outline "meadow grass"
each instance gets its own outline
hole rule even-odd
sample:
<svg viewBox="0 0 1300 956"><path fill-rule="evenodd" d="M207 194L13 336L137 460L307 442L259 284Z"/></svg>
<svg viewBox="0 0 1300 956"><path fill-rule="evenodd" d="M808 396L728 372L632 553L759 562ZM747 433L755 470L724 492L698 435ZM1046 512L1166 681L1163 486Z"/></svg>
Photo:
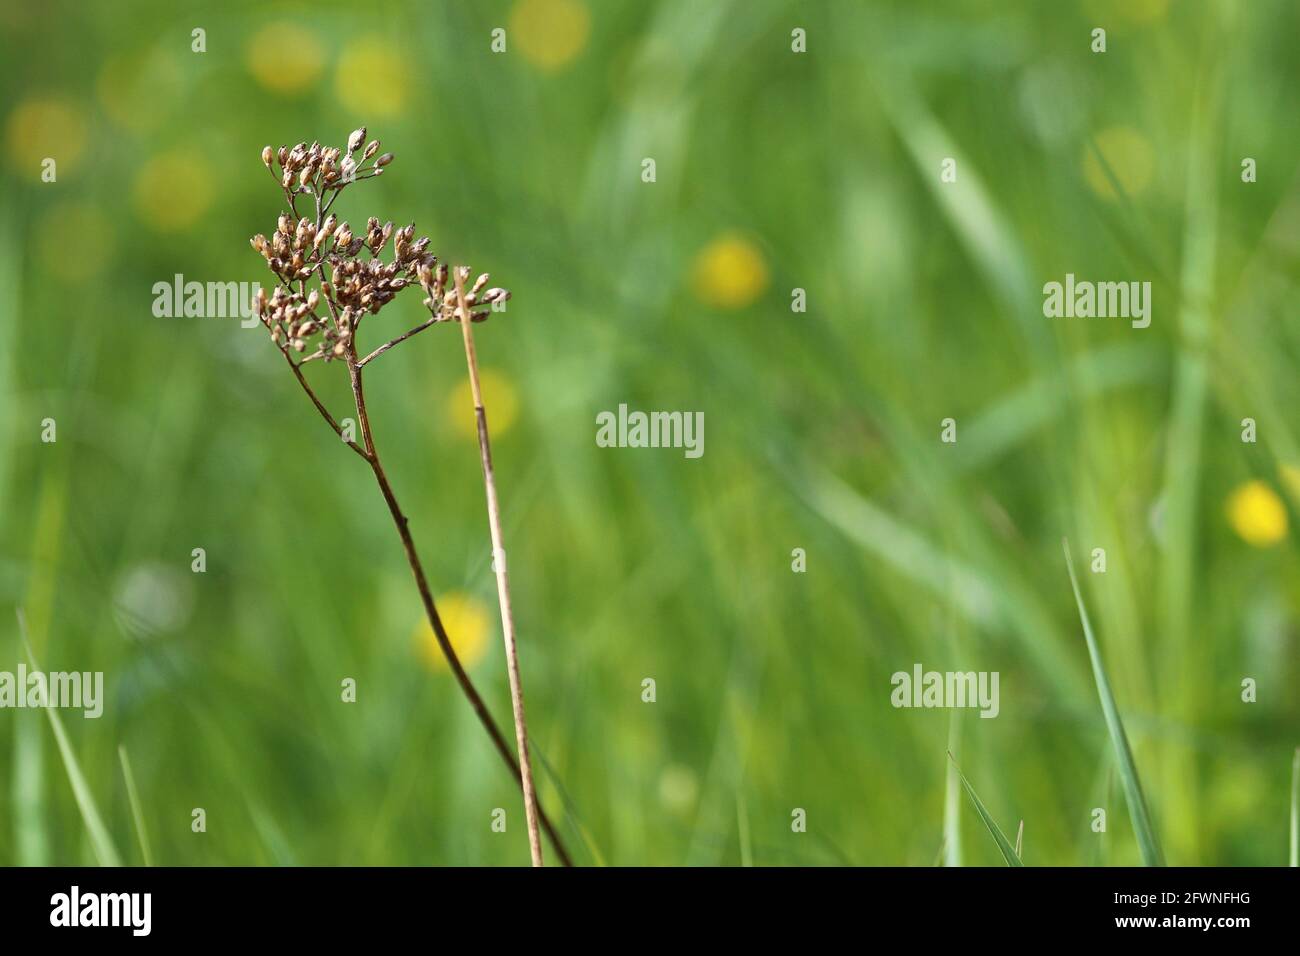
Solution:
<svg viewBox="0 0 1300 956"><path fill-rule="evenodd" d="M514 0L435 8L380 0L378 17L327 1L291 22L320 52L279 87L257 66L256 37L283 18L265 5L140 3L146 34L102 4L80 10L78 30L58 29L59 5L17 5L0 33L0 402L0 603L26 609L33 651L43 666L105 671L108 703L99 721L0 710L0 863L96 863L115 854L169 864L517 864L529 851L516 791L422 639L421 610L370 477L317 419L258 331L229 320L153 318L150 288L160 280L257 280L259 266L232 239L265 227L265 172L236 173L263 144L374 122L399 160L366 198L377 216L422 209L436 249L508 279L510 348L482 352L539 793L582 864L1004 864L947 749L971 772L989 820L1023 821L1034 864L1089 864L1280 865L1295 818L1297 544L1299 466L1295 237L1299 9L1283 0L1237 5L1170 3L1150 22L1107 0L1111 50L1090 54L1091 13L1069 4L737 3L581 1L589 26L572 59L550 67L513 31L507 55L489 52L490 29L511 23ZM421 337L391 353L367 400L434 590L492 612L495 598L462 351ZM914 664L1002 674L998 719L891 708L889 674ZM1064 275L1154 281L1153 325L1044 319L1039 289ZM619 406L705 412L706 455L595 447L595 414ZM1265 544L1242 538L1225 505L1245 482L1260 481L1284 504L1282 535ZM511 707L500 636L491 617L469 670L499 720ZM713 268L743 304L721 304L696 272L725 237L738 237L762 269ZM474 149L448 144L440 103L476 119ZM1068 534L1080 559L1077 593L1064 589L1059 541ZM395 335L422 319L416 300L383 313ZM0 669L27 658L16 630L0 631ZM357 97L338 77L379 70L375 95ZM1134 155L1108 153L1113 128L1136 133ZM195 17L208 21L209 53L188 52ZM322 399L345 406L347 383L322 381ZM58 183L39 182L40 159L59 155ZM793 25L808 29L809 54L788 52ZM958 158L957 183L939 182L943 157ZM938 423L951 415L960 439L941 445ZM1258 183L1240 182L1242 157L1258 161ZM1244 417L1259 422L1258 443L1240 441ZM58 420L58 442L39 441L44 418ZM207 809L208 833L190 831L194 807ZM339 701L342 679L357 680L357 703ZM1109 811L1108 832L1090 829L1093 808ZM808 312L791 313L792 289L807 291ZM151 203L161 184L189 202ZM657 182L640 181L644 157L657 159ZM194 547L206 548L207 572L189 570ZM490 829L496 807L510 810L505 834ZM807 810L808 832L791 832L793 809ZM1104 575L1082 561L1104 547Z"/></svg>

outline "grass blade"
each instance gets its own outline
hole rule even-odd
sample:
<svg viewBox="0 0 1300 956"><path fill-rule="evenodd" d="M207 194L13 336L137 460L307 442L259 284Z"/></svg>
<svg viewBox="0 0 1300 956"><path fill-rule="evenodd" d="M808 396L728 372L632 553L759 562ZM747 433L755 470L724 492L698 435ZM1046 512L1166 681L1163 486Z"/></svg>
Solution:
<svg viewBox="0 0 1300 956"><path fill-rule="evenodd" d="M1018 859L1022 859L1022 852L1024 828L1024 820L1022 819L1019 823L1016 840L1014 848L1015 854Z"/></svg>
<svg viewBox="0 0 1300 956"><path fill-rule="evenodd" d="M45 750L39 714L23 714L14 721L13 772L9 796L13 810L13 835L17 866L49 866L49 840L44 795L44 778Z"/></svg>
<svg viewBox="0 0 1300 956"><path fill-rule="evenodd" d="M956 763L954 758L953 765L967 794L970 798L978 814L993 837L1008 866L1015 867L1022 867L1023 863L1015 849L993 819ZM953 759L950 752L949 757Z"/></svg>
<svg viewBox="0 0 1300 956"><path fill-rule="evenodd" d="M1300 748L1297 748L1293 758L1292 775L1290 829L1290 846L1289 867L1300 867Z"/></svg>
<svg viewBox="0 0 1300 956"><path fill-rule="evenodd" d="M133 819L141 849L145 866L150 867L154 865L140 801L134 778L124 745L119 745L118 751Z"/></svg>
<svg viewBox="0 0 1300 956"><path fill-rule="evenodd" d="M1062 539L1068 572L1079 613L1105 721L1116 757L1120 777L1134 830L1145 866L1163 866L1164 862L1129 745L1079 587L1067 540Z"/></svg>
<svg viewBox="0 0 1300 956"><path fill-rule="evenodd" d="M943 822L943 838L942 865L950 867L963 867L963 858L960 822L960 791L956 768L954 753L960 753L961 729L958 710L954 709L950 713L948 754L952 758L945 779L945 788Z"/></svg>
<svg viewBox="0 0 1300 956"><path fill-rule="evenodd" d="M43 705L48 717L80 812L90 837L95 854L101 866L121 867L121 859L104 823L92 793L82 773L60 718L47 696ZM31 667L35 670L41 670L26 635L26 622L20 607L17 613L19 628Z"/></svg>

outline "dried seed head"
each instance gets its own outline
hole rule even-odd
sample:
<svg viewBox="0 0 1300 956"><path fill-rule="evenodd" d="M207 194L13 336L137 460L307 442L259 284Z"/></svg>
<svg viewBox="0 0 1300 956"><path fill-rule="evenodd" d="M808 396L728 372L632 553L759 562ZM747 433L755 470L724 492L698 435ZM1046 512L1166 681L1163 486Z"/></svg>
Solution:
<svg viewBox="0 0 1300 956"><path fill-rule="evenodd" d="M399 227L371 216L355 234L349 224L327 214L320 223L287 212L279 217L271 236L255 235L250 242L282 284L271 295L259 288L253 302L279 349L310 350L309 360L349 356L361 315L378 312L406 287L419 284L427 295L423 302L436 321L485 321L491 314L487 308L511 297L506 289L488 286L489 276L481 273L470 287L471 268L456 266L455 278L465 287L464 299L449 293L450 268L428 253L429 237L416 238L415 222ZM316 142L262 149L260 158L281 181L291 208L298 193L317 195L316 209L321 210L320 193L340 189L355 180L360 165L366 164L365 176L379 175L394 159L393 153L379 154L380 140L367 141L363 156L355 156L365 139L366 129L362 127L349 134L346 151ZM337 321L323 321L317 311L324 299ZM311 279L326 265L317 289L308 289L303 281ZM393 254L390 262L380 257L391 239ZM372 254L363 260L359 254L367 247Z"/></svg>

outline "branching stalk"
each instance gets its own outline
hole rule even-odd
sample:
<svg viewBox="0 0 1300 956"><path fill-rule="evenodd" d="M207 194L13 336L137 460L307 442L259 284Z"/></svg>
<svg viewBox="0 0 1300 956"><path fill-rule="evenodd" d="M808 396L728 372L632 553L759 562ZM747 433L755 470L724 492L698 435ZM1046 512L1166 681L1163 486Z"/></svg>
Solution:
<svg viewBox="0 0 1300 956"><path fill-rule="evenodd" d="M470 305L488 306L510 298L505 288L482 289L486 274L466 297L459 271L456 286L475 401L502 612L515 725L518 761L464 668L443 625L404 514L380 459L366 404L361 370L373 359L434 324L452 320L457 309L447 295L447 267L426 251L430 239L414 237L414 223L398 229L373 217L357 233L328 213L345 186L380 175L393 158L391 153L379 154L379 140L367 141L364 126L349 135L346 150L313 143L262 149L261 160L282 190L293 216L281 215L271 236L256 235L249 241L281 283L269 294L260 287L252 305L306 395L332 430L369 465L392 518L432 631L461 689L520 787L525 803L531 855L534 865L542 865L539 823L564 866L573 864L557 832L537 803L529 755L497 502L469 323L486 319L488 312L470 313ZM363 317L377 313L403 289L423 287L432 318L360 358L356 335ZM300 366L316 361L342 360L347 365L361 441L352 440L314 391ZM315 219L300 218L295 201L304 194L310 197ZM304 356L295 362L290 350ZM380 258L391 247L391 259Z"/></svg>

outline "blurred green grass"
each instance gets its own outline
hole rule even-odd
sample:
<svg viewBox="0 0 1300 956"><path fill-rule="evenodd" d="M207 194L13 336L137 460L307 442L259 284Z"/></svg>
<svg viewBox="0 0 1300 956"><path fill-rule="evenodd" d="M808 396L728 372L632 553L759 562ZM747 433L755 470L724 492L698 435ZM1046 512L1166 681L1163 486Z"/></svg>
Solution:
<svg viewBox="0 0 1300 956"><path fill-rule="evenodd" d="M157 863L520 863L528 858L519 799L452 682L419 653L420 604L370 476L315 416L261 333L230 320L153 318L153 282L264 280L246 238L273 225L278 197L256 157L264 143L341 140L362 122L398 157L383 178L347 193L340 214L415 222L441 256L489 271L515 298L477 337L480 357L518 404L515 422L494 435L533 740L545 759L541 794L584 863L933 864L944 845L950 714L891 708L889 674L912 665L1002 672L999 719L960 715L958 759L995 820L1026 821L1033 863L1138 863L1058 543L1107 548L1108 572L1081 580L1165 853L1171 864L1285 863L1291 757L1300 734L1295 408L1300 204L1296 159L1299 12L1286 1L1012 4L607 2L298 4L81 4L58 0L0 11L0 171L0 605L25 608L35 654L47 668L106 671L104 718L62 722L124 861L142 863L117 747L126 747ZM472 672L503 721L509 711L473 434L448 406L465 373L457 345L434 329L378 362L367 391L378 440L436 590L483 607L491 630ZM43 716L0 710L0 863L92 863L95 853ZM1153 281L1154 324L1042 318L1039 288L1062 275ZM596 448L594 415L619 405L705 412L706 455ZM1280 537L1251 544L1224 511L1237 488L1257 479L1286 505ZM956 805L965 863L1002 861L966 805ZM340 368L312 369L332 408L347 401ZM23 659L16 628L1 624L0 670ZM414 299L378 318L396 334L419 320ZM958 183L939 184L939 160L959 157ZM959 420L958 445L938 443L940 419ZM740 243L759 263L718 254L718 241ZM1090 831L1092 807L1106 806L1111 833ZM1095 25L1108 27L1108 53L1087 50ZM43 156L58 157L58 183L39 181ZM1240 183L1241 157L1258 160L1259 182ZM789 53L793 27L807 29L808 54ZM1238 439L1245 416L1259 421L1258 445ZM338 701L343 677L358 680L357 704ZM489 52L495 26L507 27L508 53ZM792 288L807 289L808 313L790 313ZM492 808L508 808L507 834L490 830ZM39 442L43 418L57 420L58 443ZM192 28L207 29L207 53L190 52ZM207 549L207 573L189 572L194 547ZM1246 676L1259 681L1258 703L1240 702ZM807 809L808 833L790 832L794 807ZM657 183L640 182L642 158L656 158ZM192 808L206 808L207 833L190 832ZM792 548L807 550L807 573L790 572ZM657 703L641 703L643 678L657 680Z"/></svg>

